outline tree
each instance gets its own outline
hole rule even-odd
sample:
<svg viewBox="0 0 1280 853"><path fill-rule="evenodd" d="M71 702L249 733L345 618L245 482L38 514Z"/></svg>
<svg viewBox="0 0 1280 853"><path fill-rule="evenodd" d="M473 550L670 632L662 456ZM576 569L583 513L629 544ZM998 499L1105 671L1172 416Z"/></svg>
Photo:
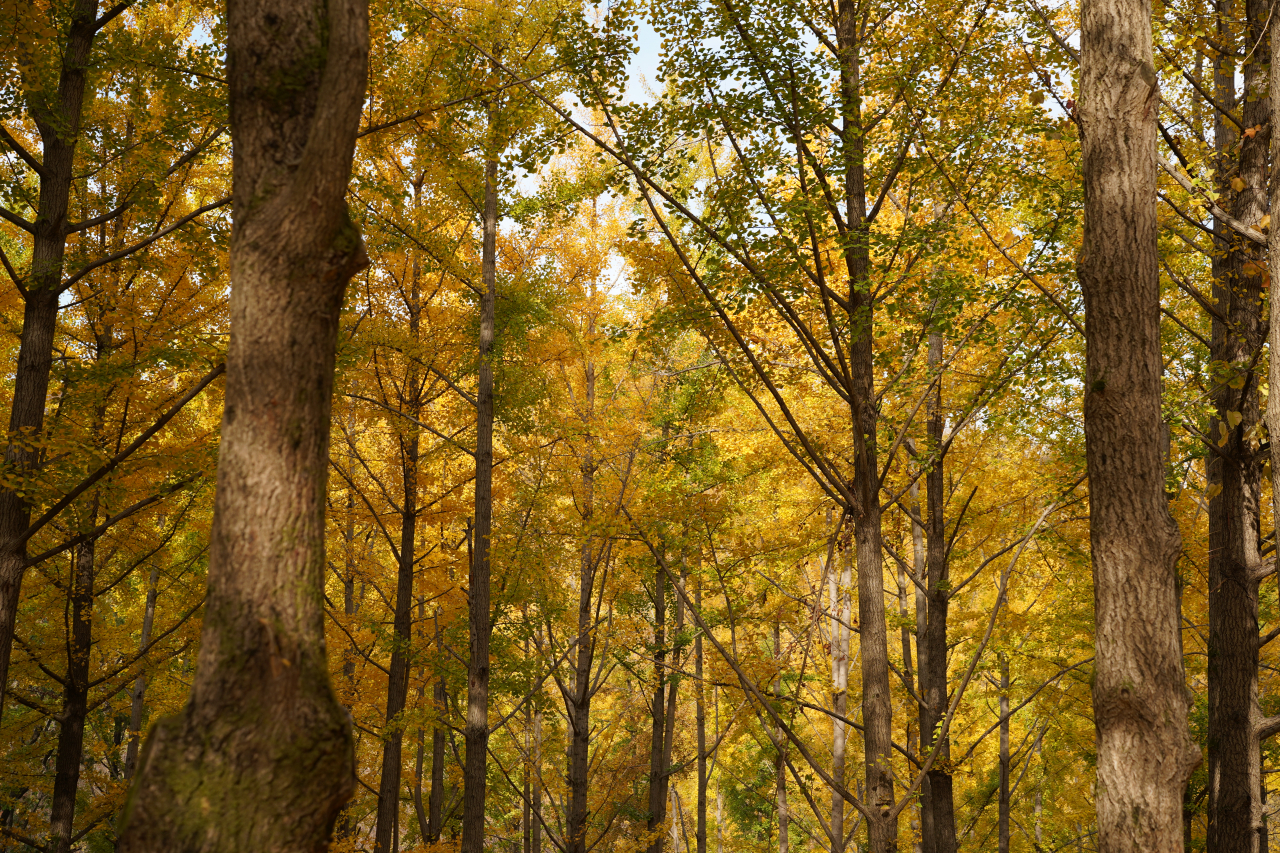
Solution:
<svg viewBox="0 0 1280 853"><path fill-rule="evenodd" d="M1098 824L1101 851L1174 851L1182 848L1181 809L1183 787L1200 756L1190 743L1174 580L1180 538L1165 501L1160 416L1159 282L1156 251L1155 116L1158 88L1152 60L1150 6L1142 0L1086 0L1082 12L1080 115L1085 193L1085 229L1078 267L1087 320L1085 420L1095 592L1097 661L1093 695L1098 744Z"/></svg>
<svg viewBox="0 0 1280 853"><path fill-rule="evenodd" d="M181 714L158 723L149 737L122 821L121 850L318 850L324 848L353 785L350 720L332 690L323 642L324 506L334 357L341 304L348 280L366 261L362 240L346 209L345 197L364 92L368 47L366 0L334 0L323 7L291 0L255 4L233 0L228 5L228 65L233 143L232 330L210 561L210 583L199 663L191 698Z"/></svg>

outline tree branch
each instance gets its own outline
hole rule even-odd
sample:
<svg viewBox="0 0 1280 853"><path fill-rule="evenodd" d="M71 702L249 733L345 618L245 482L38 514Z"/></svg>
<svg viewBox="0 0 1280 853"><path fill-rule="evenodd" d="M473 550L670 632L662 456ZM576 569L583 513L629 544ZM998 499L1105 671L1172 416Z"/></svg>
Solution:
<svg viewBox="0 0 1280 853"><path fill-rule="evenodd" d="M20 546L25 543L78 497L113 470L158 432L210 383L225 372L225 363L220 363L212 370L191 390L179 400L155 422L129 445L83 480L32 524L27 529L15 544Z"/></svg>

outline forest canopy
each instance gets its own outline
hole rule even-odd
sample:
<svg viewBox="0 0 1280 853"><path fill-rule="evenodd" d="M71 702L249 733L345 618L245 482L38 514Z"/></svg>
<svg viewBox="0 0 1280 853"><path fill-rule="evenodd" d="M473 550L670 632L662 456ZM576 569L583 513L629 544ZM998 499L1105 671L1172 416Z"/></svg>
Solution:
<svg viewBox="0 0 1280 853"><path fill-rule="evenodd" d="M1280 310L1268 297L1280 261L1268 213L1280 195L1270 118L1280 95L1280 22L1265 1L1035 0L486 0L0 0L0 413L8 412L0 503L0 850L671 853L1268 850L1276 811L1268 791L1280 762L1280 605L1276 567L1280 359Z"/></svg>

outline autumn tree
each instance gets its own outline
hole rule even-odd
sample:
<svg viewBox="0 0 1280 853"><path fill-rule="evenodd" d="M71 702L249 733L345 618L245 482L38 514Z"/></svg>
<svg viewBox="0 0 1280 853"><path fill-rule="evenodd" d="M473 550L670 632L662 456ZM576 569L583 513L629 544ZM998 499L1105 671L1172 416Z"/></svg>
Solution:
<svg viewBox="0 0 1280 853"><path fill-rule="evenodd" d="M340 308L348 280L366 261L362 241L347 211L345 198L365 85L368 46L367 3L336 0L323 9L285 0L272 4L228 4L228 72L235 157L233 192L231 343L202 647L192 696L181 715L159 723L149 737L123 819L121 850L318 849L326 844L353 784L349 718L332 691L323 643L324 497L328 460L330 398Z"/></svg>

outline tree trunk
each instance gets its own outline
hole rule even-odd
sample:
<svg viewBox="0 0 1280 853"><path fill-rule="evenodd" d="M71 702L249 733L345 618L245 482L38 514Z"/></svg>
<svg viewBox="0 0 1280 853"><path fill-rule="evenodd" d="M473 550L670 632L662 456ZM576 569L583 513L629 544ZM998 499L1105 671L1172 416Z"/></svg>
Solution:
<svg viewBox="0 0 1280 853"><path fill-rule="evenodd" d="M581 516L583 536L579 557L579 595L577 625L576 664L574 670L571 706L567 709L571 734L567 780L569 785L566 846L567 853L587 853L587 836L591 703L593 695L591 680L595 649L594 634L592 630L596 559L593 552L591 530L594 514L595 465L591 434L596 388L595 364L589 359L585 365L585 446L581 461ZM594 317L588 325L588 335L594 335Z"/></svg>
<svg viewBox="0 0 1280 853"><path fill-rule="evenodd" d="M1180 536L1166 505L1161 439L1161 373L1157 255L1155 128L1158 94L1152 55L1150 5L1146 0L1084 0L1082 11L1080 114L1086 218L1078 271L1085 299L1087 323L1084 421L1090 490L1090 525L1095 593L1096 657L1093 692L1097 745L1097 816L1100 853L1182 850L1180 794L1198 755L1189 735L1175 585Z"/></svg>
<svg viewBox="0 0 1280 853"><path fill-rule="evenodd" d="M789 853L789 816L786 781L787 777L785 739L785 735L779 727L774 733L777 752L775 760L775 797L778 833L777 853ZM775 664L780 668L774 682L774 695L780 698L782 693L780 625L775 621L773 628L773 648Z"/></svg>
<svg viewBox="0 0 1280 853"><path fill-rule="evenodd" d="M917 696L923 698L925 692L925 678L923 674L928 665L926 658L927 650L925 641L927 634L928 597L924 589L928 584L926 554L924 539L924 526L912 519L912 565L915 582L915 623L917 678ZM920 853L933 853L935 841L931 793L928 774L924 775L919 788L920 843L916 846ZM925 520L919 500L919 483L916 479L909 488L910 507L915 519ZM926 731L924 727L929 713L924 703L920 702L917 709L917 717L920 728L920 745L922 756L926 742ZM908 446L912 453L917 452L913 441Z"/></svg>
<svg viewBox="0 0 1280 853"><path fill-rule="evenodd" d="M846 787L847 712L847 697L851 632L849 628L852 616L849 590L852 576L851 562L853 557L850 544L844 531L838 531L841 541L836 557L840 563L840 572L829 566L828 592L831 611L831 644L833 688L832 707L834 714L832 718L833 735L831 775L836 784ZM832 791L831 831L832 853L842 853L845 849L845 834L844 822L846 805L843 795L837 791Z"/></svg>
<svg viewBox="0 0 1280 853"><path fill-rule="evenodd" d="M131 691L131 709L129 729L129 741L126 751L124 778L131 781L135 773L141 738L141 728L143 721L146 678L144 673L140 672ZM146 649L149 643L153 626L158 591L159 571L158 566L153 566L150 573L143 622L139 642L140 653Z"/></svg>
<svg viewBox="0 0 1280 853"><path fill-rule="evenodd" d="M838 0L836 33L841 82L842 141L845 213L849 233L845 253L849 290L850 328L856 330L850 343L850 395L854 461L851 488L857 504L851 507L857 567L858 615L866 800L869 811L868 834L870 853L891 853L897 849L897 819L889 819L894 802L892 767L892 698L890 690L887 627L885 609L879 473L877 466L874 347L875 303L870 284L870 226L867 221L865 158L861 106L861 17L866 11L854 0Z"/></svg>
<svg viewBox="0 0 1280 853"><path fill-rule="evenodd" d="M1262 716L1258 700L1258 582L1251 573L1260 560L1260 471L1257 434L1259 391L1255 375L1249 370L1241 376L1218 376L1211 394L1215 409L1208 432L1216 443L1207 456L1207 482L1210 487L1208 569L1209 630L1208 685L1209 774L1207 846L1211 850L1255 852L1261 822L1259 741L1255 729ZM1215 96L1229 109L1239 109L1246 127L1261 126L1259 134L1242 138L1232 123L1215 110L1218 185L1234 217L1253 226L1267 210L1266 192L1270 105L1266 99L1246 95L1265 87L1264 52L1256 49L1242 71L1246 96L1236 101L1235 64L1225 53L1215 59ZM1251 363L1263 344L1261 309L1264 260L1254 246L1222 223L1216 223L1212 294L1224 319L1212 317L1211 360L1235 366ZM1244 0L1247 31L1243 43L1255 46L1263 36L1269 5L1263 0ZM1235 27L1232 3L1222 0L1216 4L1220 27ZM1233 179L1244 183L1242 192L1232 186Z"/></svg>
<svg viewBox="0 0 1280 853"><path fill-rule="evenodd" d="M68 208L73 178L75 147L79 137L86 82L86 69L96 32L98 0L74 0L56 95L52 103L34 100L27 105L42 139L42 170L34 227L30 271L26 284L25 301L8 434L38 436L43 432L68 228ZM16 488L0 488L0 712L4 703L21 586L27 557L25 536L30 523L30 507ZM21 476L33 475L41 460L37 447L23 442L9 442L5 451L5 463Z"/></svg>
<svg viewBox="0 0 1280 853"><path fill-rule="evenodd" d="M367 0L328 0L327 6L293 0L229 0L227 66L235 154L231 259L231 329L208 583L199 661L190 698L181 714L157 723L148 740L122 820L119 848L123 853L194 851L323 851L354 784L350 719L331 686L324 645L325 503L334 361L341 305L347 282L366 263L363 242L347 210L345 198L367 73L368 27Z"/></svg>
<svg viewBox="0 0 1280 853"><path fill-rule="evenodd" d="M464 775L463 824L461 853L483 853L485 841L485 805L487 762L491 619L490 592L490 567L492 516L493 424L494 411L492 362L495 330L497 200L496 192L497 162L491 159L485 163L485 195L483 217L483 291L481 307L479 351L480 360L477 397L477 436L475 498L476 526L468 591L469 605L470 655L467 714L464 732L466 748Z"/></svg>
<svg viewBox="0 0 1280 853"><path fill-rule="evenodd" d="M703 677L703 643L700 631L694 639L695 675L697 687L695 713L697 745L697 814L696 845L697 853L707 853L707 794L708 780L706 724L705 689ZM702 613L701 584L701 577L696 578L694 594L695 603L698 613Z"/></svg>
<svg viewBox="0 0 1280 853"><path fill-rule="evenodd" d="M531 796L532 800L530 808L532 820L530 853L542 853L542 784L539 777L535 777L535 782ZM532 761L534 767L540 770L542 758L542 708L535 709L533 723L534 741Z"/></svg>
<svg viewBox="0 0 1280 853"><path fill-rule="evenodd" d="M417 512L417 483L419 463L419 439L416 431L409 437L400 439L403 491L403 504L401 508L401 535L395 605L392 654L390 659L382 762L374 846L375 853L391 853L399 846L395 830L398 823L402 761L403 725L399 718L406 704L411 653L411 631ZM417 398L418 374L410 358L399 401L409 416L416 419L422 412ZM417 269L415 265L408 308L410 338L418 340L420 306L418 298Z"/></svg>
<svg viewBox="0 0 1280 853"><path fill-rule="evenodd" d="M64 686L64 697L55 764L55 775L51 812L49 853L69 853L74 835L74 821L77 793L83 754L84 729L87 711L89 668L92 637L92 611L94 600L94 578L95 540L90 539L76 549L73 564L73 577L70 586L71 623L68 641L68 664Z"/></svg>
<svg viewBox="0 0 1280 853"><path fill-rule="evenodd" d="M444 787L445 729L444 721L448 712L448 696L442 667L436 671L435 683L433 687L433 700L437 718L433 726L432 733L431 785L428 803L428 820L426 836L427 843L434 843L438 841L442 833ZM436 612L436 653L438 661L443 658L444 652L442 630L438 623L440 610Z"/></svg>
<svg viewBox="0 0 1280 853"><path fill-rule="evenodd" d="M1008 691L1009 687L1009 667L1007 655L1001 651L999 658L1000 671L999 720L999 782L998 805L998 853L1009 853L1010 835L1010 743Z"/></svg>
<svg viewBox="0 0 1280 853"><path fill-rule="evenodd" d="M918 652L920 695L924 702L920 720L922 756L937 748L939 756L927 776L928 796L923 806L929 811L924 825L929 831L922 836L925 853L955 853L958 843L956 835L953 784L950 768L950 737L937 738L949 699L948 676L948 622L950 587L945 516L944 417L940 374L943 360L943 340L939 333L930 333L927 360L929 376L939 376L926 401L927 431L927 451L932 464L926 474L926 543L927 593L924 641Z"/></svg>
<svg viewBox="0 0 1280 853"><path fill-rule="evenodd" d="M662 853L663 843L661 828L665 820L666 803L665 788L662 784L664 776L663 757L665 753L664 737L666 730L665 694L666 614L666 582L664 570L659 566L655 572L654 614L654 689L651 708L651 734L649 780L649 815L647 828L650 833L657 833L647 849L649 853Z"/></svg>

